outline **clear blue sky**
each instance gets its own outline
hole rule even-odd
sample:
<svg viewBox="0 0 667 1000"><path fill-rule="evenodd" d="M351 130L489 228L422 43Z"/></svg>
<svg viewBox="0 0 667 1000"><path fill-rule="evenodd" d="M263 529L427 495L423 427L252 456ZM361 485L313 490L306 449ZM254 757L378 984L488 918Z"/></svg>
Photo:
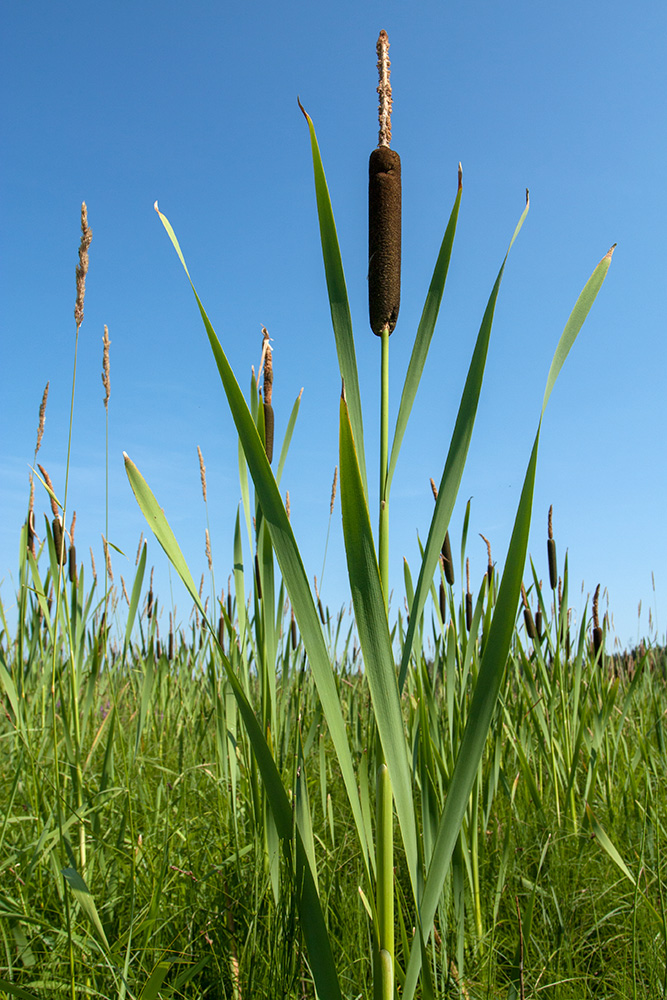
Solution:
<svg viewBox="0 0 667 1000"><path fill-rule="evenodd" d="M257 4L147 2L77 5L41 1L4 6L2 21L1 309L0 570L3 603L10 608L42 389L51 383L41 460L62 492L74 340L73 309L81 200L87 201L93 239L78 364L69 506L77 509L77 547L82 556L92 544L99 569L104 518L104 414L101 372L103 324L111 334L110 467L110 540L130 556L114 556L114 572L130 583L143 520L124 476L122 450L138 464L165 509L197 580L205 567L203 510L196 447L201 446L207 466L214 563L220 584L231 570L233 524L239 498L235 432L189 286L152 205L156 198L178 235L200 295L244 389L260 356L262 323L274 338L274 406L279 437L300 388L305 392L284 480L309 576L321 572L337 443L339 379L321 259L308 134L296 95L314 119L326 168L348 283L365 411L369 473L376 477L379 340L369 332L367 313L367 161L377 139L375 44L380 27L389 32L394 97L393 146L401 155L403 179L403 272L401 314L390 344L394 415L417 323L455 191L458 160L464 167L463 199L449 279L429 359L391 492L391 574L402 604L402 556L418 571L417 532L425 539L432 510L429 476L439 479L472 348L488 294L530 187L531 212L510 256L496 314L480 410L451 534L457 550L466 499L473 496L469 548L475 590L487 563L481 531L492 541L494 560L503 563L554 347L580 289L612 242L618 244L609 276L553 393L543 429L530 551L545 579L547 509L552 502L559 560L569 551L572 605L580 616L586 594L602 583L623 645L649 633L648 607L664 642L667 613L665 242L667 154L665 136L667 8L654 2L631 11L627 3L368 2ZM322 595L333 608L347 600L344 550L337 502ZM149 558L163 605L171 604L165 559L151 535ZM190 604L174 582L179 621L187 620ZM37 489L38 527L48 503Z"/></svg>

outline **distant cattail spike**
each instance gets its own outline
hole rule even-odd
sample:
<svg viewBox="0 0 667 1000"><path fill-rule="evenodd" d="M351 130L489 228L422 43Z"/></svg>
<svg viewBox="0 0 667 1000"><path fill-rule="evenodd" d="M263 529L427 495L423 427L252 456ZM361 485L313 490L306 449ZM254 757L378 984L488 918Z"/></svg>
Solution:
<svg viewBox="0 0 667 1000"><path fill-rule="evenodd" d="M88 224L86 203L83 202L81 208L81 237L79 249L79 262L76 268L76 298L74 314L77 329L82 325L84 314L85 284L89 263L88 253L92 240L92 231Z"/></svg>
<svg viewBox="0 0 667 1000"><path fill-rule="evenodd" d="M466 561L466 587L465 604L466 624L466 628L469 633L471 631L473 615L473 601L472 594L470 590L470 579L469 558Z"/></svg>
<svg viewBox="0 0 667 1000"><path fill-rule="evenodd" d="M597 656L602 647L603 639L603 631L600 626L599 617L599 610L598 606L599 602L600 584L598 584L594 594L593 605L593 621L594 625L593 632L593 642L594 654Z"/></svg>
<svg viewBox="0 0 667 1000"><path fill-rule="evenodd" d="M71 543L68 558L68 572L69 580L76 585L77 581L77 574L76 551L75 545Z"/></svg>
<svg viewBox="0 0 667 1000"><path fill-rule="evenodd" d="M439 589L439 603L440 613L443 625L445 624L447 603L446 598L446 593L445 588L441 579Z"/></svg>
<svg viewBox="0 0 667 1000"><path fill-rule="evenodd" d="M66 562L66 549L62 522L59 516L54 516L52 523L52 531L56 558L60 565L64 566Z"/></svg>
<svg viewBox="0 0 667 1000"><path fill-rule="evenodd" d="M455 581L453 561L449 536L449 532L447 531L442 545L441 554L443 562L443 567L446 580L449 585L453 585Z"/></svg>
<svg viewBox="0 0 667 1000"><path fill-rule="evenodd" d="M487 568L487 576L489 584L492 582L493 574L493 565L490 541L482 534L480 532L480 536L486 544L488 561Z"/></svg>
<svg viewBox="0 0 667 1000"><path fill-rule="evenodd" d="M296 622L293 609L291 613L290 634L292 650L296 650L297 646L297 629Z"/></svg>
<svg viewBox="0 0 667 1000"><path fill-rule="evenodd" d="M553 537L552 516L553 506L551 505L549 509L548 520L548 543L547 541L549 576L551 589L556 590L558 583L558 577L556 551L556 544Z"/></svg>
<svg viewBox="0 0 667 1000"><path fill-rule="evenodd" d="M438 489L433 478L430 478L430 483L432 491L434 498L435 501L437 501L438 495Z"/></svg>
<svg viewBox="0 0 667 1000"><path fill-rule="evenodd" d="M260 602L262 599L262 591L260 573L260 569L258 556L256 553L255 558L255 573L256 577L257 597Z"/></svg>

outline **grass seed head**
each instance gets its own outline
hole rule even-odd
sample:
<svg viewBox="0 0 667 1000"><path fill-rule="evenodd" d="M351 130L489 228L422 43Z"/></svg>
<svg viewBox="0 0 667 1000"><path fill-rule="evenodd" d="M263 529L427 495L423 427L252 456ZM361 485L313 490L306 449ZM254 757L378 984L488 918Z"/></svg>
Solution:
<svg viewBox="0 0 667 1000"><path fill-rule="evenodd" d="M203 497L205 504L207 501L207 491L206 470L201 450L199 446L197 448L200 470L200 475Z"/></svg>
<svg viewBox="0 0 667 1000"><path fill-rule="evenodd" d="M47 381L43 394L39 410L39 417L38 430L35 451L35 457L40 449L43 437L45 425L45 413L48 396L50 382Z"/></svg>
<svg viewBox="0 0 667 1000"><path fill-rule="evenodd" d="M106 410L108 411L108 404L110 396L110 369L109 350L110 342L107 325L105 323L103 338L103 363L102 380L105 391L104 404Z"/></svg>
<svg viewBox="0 0 667 1000"><path fill-rule="evenodd" d="M79 249L79 262L76 268L76 298L74 314L77 329L82 325L84 314L85 284L89 265L89 258L88 253L92 240L92 231L88 224L87 209L86 203L83 202L81 208L81 237Z"/></svg>

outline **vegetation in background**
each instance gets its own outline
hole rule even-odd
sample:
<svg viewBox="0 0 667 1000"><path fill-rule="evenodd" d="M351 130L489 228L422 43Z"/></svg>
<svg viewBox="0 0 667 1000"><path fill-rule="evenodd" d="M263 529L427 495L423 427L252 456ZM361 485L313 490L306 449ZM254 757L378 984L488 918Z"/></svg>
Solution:
<svg viewBox="0 0 667 1000"><path fill-rule="evenodd" d="M540 428L552 387L605 278L613 248L603 257L579 296L554 354L503 574L491 560L478 588L471 584L467 560L468 506L456 570L448 530L471 439L507 250L482 318L448 451L419 567L405 566L406 615L390 616L387 597L390 487L443 297L462 194L462 170L408 366L392 441L388 431L389 342L400 304L400 158L388 147L391 135L388 39L379 38L380 141L369 166L369 300L371 328L382 344L378 532L372 532L362 416L351 320L333 215L313 124L307 115L325 271L340 368L340 498L353 613L332 614L309 584L279 485L301 402L294 402L280 447L276 438L272 352L267 330L246 400L196 291L195 297L238 433L241 505L233 528L234 564L224 590L217 586L210 544L205 463L199 450L210 586L196 585L161 506L129 456L124 456L129 481L146 519L193 600L191 617L163 619L148 573L148 543L140 540L132 585L114 579L106 513L104 587L77 558L66 476L61 500L45 469L38 473L54 514L38 539L31 475L29 513L21 534L15 629L0 605L0 683L4 701L0 842L0 996L35 997L308 997L523 997L665 996L667 927L662 891L665 650L643 648L621 659L607 656L598 590L575 635L569 616L567 560L559 567L549 511L546 588L536 567L524 578ZM83 205L70 428L74 411L76 353L92 234ZM105 419L110 397L109 337L105 327L103 363ZM158 213L189 277L176 236L165 215ZM34 461L44 430L45 390ZM527 200L509 248L528 212Z"/></svg>

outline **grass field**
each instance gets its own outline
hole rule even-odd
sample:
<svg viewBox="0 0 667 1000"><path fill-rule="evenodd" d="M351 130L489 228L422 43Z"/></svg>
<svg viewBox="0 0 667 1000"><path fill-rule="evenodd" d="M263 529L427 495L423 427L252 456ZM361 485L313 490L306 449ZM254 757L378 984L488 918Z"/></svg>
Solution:
<svg viewBox="0 0 667 1000"><path fill-rule="evenodd" d="M362 412L352 326L335 226L313 123L304 111L309 128L324 265L341 377L338 484L351 599L349 610L326 609L307 577L279 483L300 407L296 399L282 442L274 442L273 375L269 337L246 401L193 284L195 299L239 438L240 509L233 530L233 565L215 568L209 555L209 581L196 585L162 508L129 455L124 464L135 500L193 602L190 617L178 620L153 591L146 541L139 541L134 581L114 580L110 545L100 571L78 559L68 486L78 343L92 235L84 204L77 273L72 401L65 480L55 484L37 460L44 425L45 391L19 551L15 608L0 606L0 769L0 997L211 998L505 998L637 998L667 995L667 925L663 891L666 807L664 725L667 666L665 648L644 646L614 657L606 651L606 621L598 613L599 588L576 630L569 614L567 560L559 564L549 511L543 565L526 564L540 430L553 385L608 273L613 247L585 283L555 349L507 554L471 584L466 555L469 506L459 549L448 532L474 426L497 299L508 256L528 211L528 198L486 303L439 484L419 567L405 566L404 612L388 608L389 497L400 448L431 343L446 282L462 194L462 174L426 298L390 439L388 402L389 344L400 301L400 159L388 146L371 154L369 305L381 356L378 530L371 529ZM110 395L108 336L103 361L106 420ZM158 214L186 272L190 276L170 221ZM52 507L38 538L36 504ZM203 500L207 501L205 467L200 454Z"/></svg>

